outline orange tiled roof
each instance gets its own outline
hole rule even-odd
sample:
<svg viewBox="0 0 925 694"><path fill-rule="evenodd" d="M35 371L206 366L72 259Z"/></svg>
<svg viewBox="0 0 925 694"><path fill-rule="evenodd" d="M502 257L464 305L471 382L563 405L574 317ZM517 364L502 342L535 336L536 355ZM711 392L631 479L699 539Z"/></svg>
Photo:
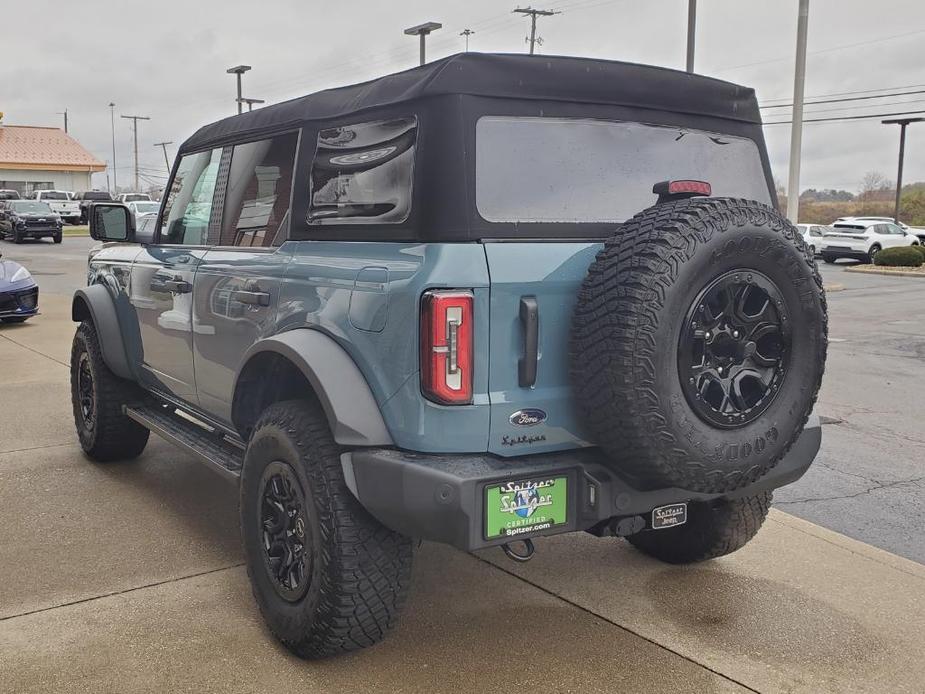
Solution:
<svg viewBox="0 0 925 694"><path fill-rule="evenodd" d="M97 159L60 128L27 126L1 125L0 130L0 168L13 169L42 169L84 171L101 171L107 168L105 164Z"/></svg>

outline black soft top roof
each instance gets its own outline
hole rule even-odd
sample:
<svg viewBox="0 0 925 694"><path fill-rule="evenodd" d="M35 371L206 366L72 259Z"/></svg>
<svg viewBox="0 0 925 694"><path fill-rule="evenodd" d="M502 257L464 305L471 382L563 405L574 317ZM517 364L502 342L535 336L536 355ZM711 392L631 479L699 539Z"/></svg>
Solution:
<svg viewBox="0 0 925 694"><path fill-rule="evenodd" d="M458 94L528 100L557 101L635 107L756 124L762 122L753 89L715 79L660 67L588 58L502 54L463 53L454 55L425 65L358 84L320 92L224 119L202 127L181 146L180 154L275 130L298 127L308 122L331 120L366 110L419 101L428 97Z"/></svg>

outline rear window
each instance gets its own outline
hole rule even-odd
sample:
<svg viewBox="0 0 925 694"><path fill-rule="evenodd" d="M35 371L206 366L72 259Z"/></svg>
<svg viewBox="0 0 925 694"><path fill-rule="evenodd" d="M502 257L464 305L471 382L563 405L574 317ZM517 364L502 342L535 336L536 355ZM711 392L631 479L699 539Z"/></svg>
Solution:
<svg viewBox="0 0 925 694"><path fill-rule="evenodd" d="M832 225L834 229L842 230L851 233L859 233L864 231L868 228L867 225L843 224L836 223Z"/></svg>
<svg viewBox="0 0 925 694"><path fill-rule="evenodd" d="M679 179L703 180L711 183L713 195L746 198L770 204L770 195L757 145L749 139L708 132L630 122L581 119L484 116L476 125L476 203L479 214L489 222L583 223L622 222L657 202L651 186L660 181Z"/></svg>
<svg viewBox="0 0 925 694"><path fill-rule="evenodd" d="M82 195L82 200L100 200L111 201L112 199L109 193L103 192L87 192Z"/></svg>
<svg viewBox="0 0 925 694"><path fill-rule="evenodd" d="M66 193L62 192L50 191L40 193L43 200L67 200L69 199Z"/></svg>

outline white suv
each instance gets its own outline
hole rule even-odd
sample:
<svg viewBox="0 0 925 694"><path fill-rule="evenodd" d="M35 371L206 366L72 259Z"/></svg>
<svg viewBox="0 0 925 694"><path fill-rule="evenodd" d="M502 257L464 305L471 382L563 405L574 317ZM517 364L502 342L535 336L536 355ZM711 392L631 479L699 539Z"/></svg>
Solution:
<svg viewBox="0 0 925 694"><path fill-rule="evenodd" d="M821 243L826 231L830 228L823 225L799 223L796 226L800 232L804 241L810 248L814 256L817 255L822 243Z"/></svg>
<svg viewBox="0 0 925 694"><path fill-rule="evenodd" d="M907 233L898 225L887 222L881 222L858 218L851 220L835 222L820 241L818 249L825 263L833 263L839 258L851 258L871 263L876 254L881 250L888 247L919 245L918 238Z"/></svg>

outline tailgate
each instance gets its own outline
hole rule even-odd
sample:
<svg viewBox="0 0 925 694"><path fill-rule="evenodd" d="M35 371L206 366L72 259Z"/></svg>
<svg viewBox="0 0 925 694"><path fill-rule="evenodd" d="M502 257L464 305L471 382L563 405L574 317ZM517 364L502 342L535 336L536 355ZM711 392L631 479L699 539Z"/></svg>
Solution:
<svg viewBox="0 0 925 694"><path fill-rule="evenodd" d="M500 242L484 244L491 283L490 296L490 345L489 388L491 408L489 450L499 455L512 456L586 446L575 407L568 372L568 353L572 314L580 285L601 244L585 242ZM527 346L529 328L521 317L523 301L528 316L533 303L534 298L538 320L538 335L536 379L533 385L521 385L520 360L530 356Z"/></svg>

